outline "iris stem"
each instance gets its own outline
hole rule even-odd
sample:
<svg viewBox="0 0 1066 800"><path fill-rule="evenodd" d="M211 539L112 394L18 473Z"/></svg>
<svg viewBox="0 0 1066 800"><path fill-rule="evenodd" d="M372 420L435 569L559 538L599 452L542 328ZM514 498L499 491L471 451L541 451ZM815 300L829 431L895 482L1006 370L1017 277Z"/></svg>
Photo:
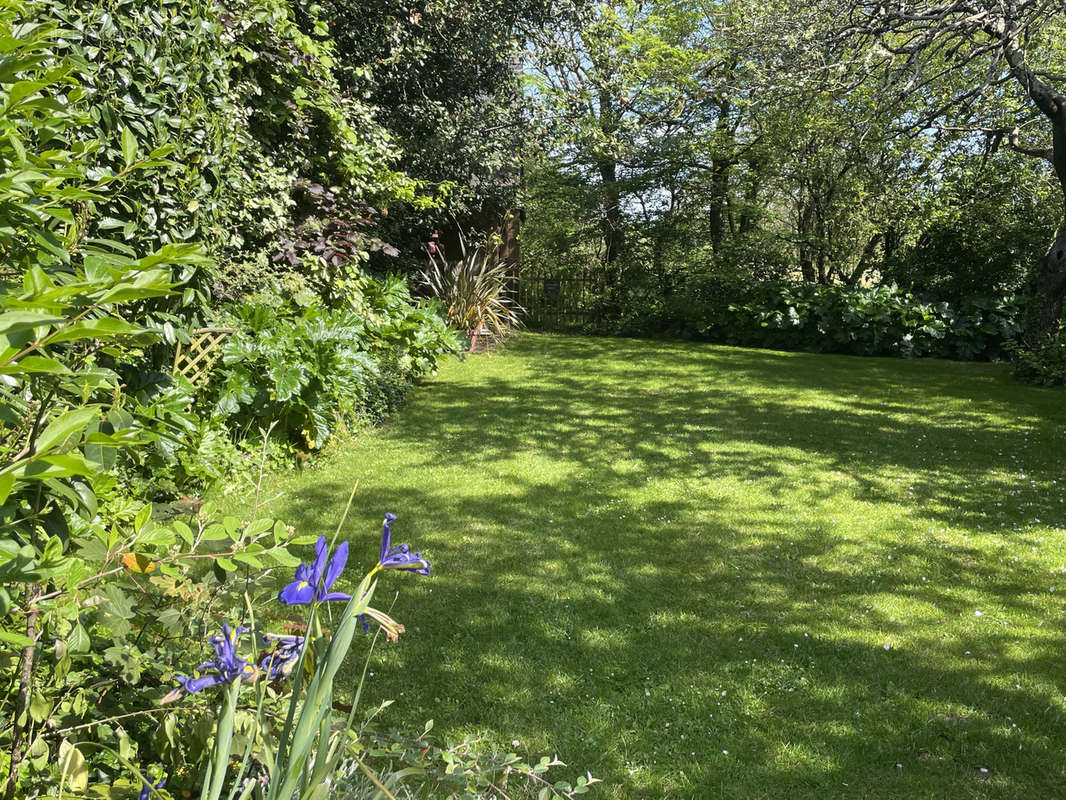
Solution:
<svg viewBox="0 0 1066 800"><path fill-rule="evenodd" d="M346 520L353 502L359 484L357 481L353 486L344 511L339 521L332 540L330 546L331 551L335 549L337 539Z"/></svg>

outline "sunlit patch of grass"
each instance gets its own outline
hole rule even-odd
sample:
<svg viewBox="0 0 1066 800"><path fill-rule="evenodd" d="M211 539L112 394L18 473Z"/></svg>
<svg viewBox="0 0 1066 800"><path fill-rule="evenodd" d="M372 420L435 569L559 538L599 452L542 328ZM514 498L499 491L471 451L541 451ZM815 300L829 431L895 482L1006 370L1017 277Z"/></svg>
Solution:
<svg viewBox="0 0 1066 800"><path fill-rule="evenodd" d="M1066 650L1064 646L1066 405L1062 393L1016 386L997 365L819 356L685 344L526 335L502 351L447 364L394 420L303 473L272 479L263 496L285 492L268 510L309 533L331 530L355 481L359 497L345 532L352 541L352 563L373 563L383 512L397 512L394 535L433 559L433 578L391 574L381 591L401 592L394 610L408 634L374 654L369 697L396 699L385 719L413 730L432 717L439 735L481 732L505 750L517 738L524 753L550 752L606 781L598 796L616 798L1057 797L1066 783Z"/></svg>

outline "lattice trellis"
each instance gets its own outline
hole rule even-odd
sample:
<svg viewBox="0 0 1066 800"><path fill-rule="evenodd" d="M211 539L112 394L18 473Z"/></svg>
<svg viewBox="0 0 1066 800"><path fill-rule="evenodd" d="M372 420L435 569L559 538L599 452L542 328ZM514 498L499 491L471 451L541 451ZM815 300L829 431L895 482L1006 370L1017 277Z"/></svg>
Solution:
<svg viewBox="0 0 1066 800"><path fill-rule="evenodd" d="M181 374L195 386L199 386L206 381L213 366L222 354L222 346L235 329L223 327L209 327L193 330L190 337L190 343L186 346L179 342L174 359L173 372Z"/></svg>

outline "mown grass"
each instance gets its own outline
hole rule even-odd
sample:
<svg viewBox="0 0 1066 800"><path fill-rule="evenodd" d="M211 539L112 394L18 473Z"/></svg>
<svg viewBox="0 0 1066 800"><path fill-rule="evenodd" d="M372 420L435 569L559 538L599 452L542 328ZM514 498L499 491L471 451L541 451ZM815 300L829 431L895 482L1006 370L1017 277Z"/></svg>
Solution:
<svg viewBox="0 0 1066 800"><path fill-rule="evenodd" d="M447 364L390 424L360 437L312 470L271 480L263 495L285 492L268 510L304 530L330 532L356 480L358 497L345 531L352 539L352 565L375 562L382 512L396 512L395 538L424 551L433 560L433 578L390 574L378 598L400 592L393 612L408 628L398 644L378 648L368 696L396 699L385 721L417 730L430 717L444 737L479 731L501 746L531 754L552 753L606 781L596 796L615 798L1036 798L1066 794L1066 653L1062 596L1066 591L1063 473L1066 415L1062 393L1017 386L995 365L817 356L673 343L524 335L499 352Z"/></svg>

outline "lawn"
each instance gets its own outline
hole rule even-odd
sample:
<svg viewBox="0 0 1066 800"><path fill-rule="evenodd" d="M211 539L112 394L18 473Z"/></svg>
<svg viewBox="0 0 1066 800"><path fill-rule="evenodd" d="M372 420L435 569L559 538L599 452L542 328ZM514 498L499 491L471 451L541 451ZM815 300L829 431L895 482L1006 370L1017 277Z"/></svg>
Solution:
<svg viewBox="0 0 1066 800"><path fill-rule="evenodd" d="M383 512L395 511L394 537L431 557L434 576L392 575L379 591L408 630L398 644L378 646L368 696L395 699L384 721L416 730L430 717L443 737L475 732L522 754L557 753L575 775L586 769L605 781L594 796L614 798L1057 798L1066 792L1066 653L1062 596L1066 591L1063 491L1066 419L1062 392L1016 386L1002 366L794 354L680 343L523 335L501 351L447 364L388 425L359 436L311 469L267 481L268 511L307 532L332 531L354 482L360 485L346 531L352 542L352 563L374 563Z"/></svg>

